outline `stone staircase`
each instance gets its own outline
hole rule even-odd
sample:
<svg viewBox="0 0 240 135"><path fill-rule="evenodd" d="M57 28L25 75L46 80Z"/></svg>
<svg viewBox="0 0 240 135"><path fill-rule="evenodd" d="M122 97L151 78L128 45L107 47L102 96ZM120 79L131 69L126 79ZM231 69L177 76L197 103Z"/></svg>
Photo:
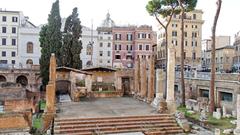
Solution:
<svg viewBox="0 0 240 135"><path fill-rule="evenodd" d="M174 116L167 114L158 114L158 115L136 116L130 116L114 117L92 118L56 118L54 124L54 134L59 135L96 135L124 133L135 132L142 132L147 135L160 135L175 134L182 133L183 131L177 124L175 120Z"/></svg>

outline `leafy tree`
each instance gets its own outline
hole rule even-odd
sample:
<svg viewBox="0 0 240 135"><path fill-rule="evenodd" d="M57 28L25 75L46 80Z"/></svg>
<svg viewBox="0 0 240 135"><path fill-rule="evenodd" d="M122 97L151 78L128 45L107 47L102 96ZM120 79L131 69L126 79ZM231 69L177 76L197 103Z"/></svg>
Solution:
<svg viewBox="0 0 240 135"><path fill-rule="evenodd" d="M165 31L165 63L165 67L166 71L165 78L167 80L167 69L168 49L168 32L167 30L170 23L172 19L172 17L177 11L178 10L174 10L177 8L178 4L177 0L150 0L147 5L146 8L146 9L150 15L155 17L155 18ZM167 82L166 80L165 83L165 89L164 94L166 97L167 86ZM166 19L167 23L166 21L166 24L164 23L165 21L160 20L159 18L160 16Z"/></svg>
<svg viewBox="0 0 240 135"><path fill-rule="evenodd" d="M181 81L182 97L182 106L185 106L185 90L184 73L184 24L185 12L188 12L194 10L196 6L197 2L197 0L178 0L179 5L181 10Z"/></svg>
<svg viewBox="0 0 240 135"><path fill-rule="evenodd" d="M55 53L57 60L57 64L60 65L60 49L62 45L62 35L60 30L61 28L61 20L59 8L59 0L55 0L57 1L52 4L52 8L48 18L48 24L42 27L40 34L40 40L39 38L40 44L40 45L42 48L41 52L40 65L42 66L40 66L42 81L43 85L46 85L48 83L49 79L49 64L51 53Z"/></svg>
<svg viewBox="0 0 240 135"><path fill-rule="evenodd" d="M82 62L80 58L80 55L82 47L82 43L79 39L81 36L82 30L81 30L82 28L80 20L78 17L78 9L76 8L74 8L72 13L66 20L64 31L63 45L61 49L62 57L62 62L63 66L71 67L72 68L81 69L82 67Z"/></svg>
<svg viewBox="0 0 240 135"><path fill-rule="evenodd" d="M215 74L216 70L215 61L215 53L216 47L215 49L216 40L215 42L216 38L216 30L217 24L221 9L222 1L223 0L217 0L217 8L214 19L212 30L212 40L211 57L211 72L210 89L210 112L213 113L215 109L215 100L214 96L215 84Z"/></svg>

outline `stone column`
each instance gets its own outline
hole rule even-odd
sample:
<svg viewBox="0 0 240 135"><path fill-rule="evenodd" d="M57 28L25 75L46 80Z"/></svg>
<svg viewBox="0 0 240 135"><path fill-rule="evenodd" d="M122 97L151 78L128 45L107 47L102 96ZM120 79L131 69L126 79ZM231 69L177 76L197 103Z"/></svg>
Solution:
<svg viewBox="0 0 240 135"><path fill-rule="evenodd" d="M141 76L140 74L141 78L141 98L143 98L143 99L147 97L147 79L146 64L146 57L144 57L141 62L141 68L142 72L141 70Z"/></svg>
<svg viewBox="0 0 240 135"><path fill-rule="evenodd" d="M167 75L168 75L167 82L167 93L166 100L168 109L170 113L175 113L176 109L176 104L174 96L174 90L175 74L175 49L173 48L169 48L168 51L168 58Z"/></svg>
<svg viewBox="0 0 240 135"><path fill-rule="evenodd" d="M55 92L53 84L48 84L46 87L46 112L49 113L54 113L55 111L55 97L54 99L55 95Z"/></svg>
<svg viewBox="0 0 240 135"><path fill-rule="evenodd" d="M155 82L154 84L155 78L154 74L155 76L154 72L155 73L154 59L153 56L151 56L148 62L149 64L148 80L148 102L152 102L154 97L154 88L155 84L154 86Z"/></svg>
<svg viewBox="0 0 240 135"><path fill-rule="evenodd" d="M47 113L54 113L55 111L55 100L56 84L56 59L54 54L51 54L50 62L49 71L49 81L47 86L46 87L46 101L47 109Z"/></svg>
<svg viewBox="0 0 240 135"><path fill-rule="evenodd" d="M234 129L234 134L236 135L240 135L240 94L237 95L237 102L236 103L237 107L236 105L237 111L237 125L235 131Z"/></svg>
<svg viewBox="0 0 240 135"><path fill-rule="evenodd" d="M134 90L135 94L137 94L139 90L139 57L137 57L136 61L135 59L134 72Z"/></svg>

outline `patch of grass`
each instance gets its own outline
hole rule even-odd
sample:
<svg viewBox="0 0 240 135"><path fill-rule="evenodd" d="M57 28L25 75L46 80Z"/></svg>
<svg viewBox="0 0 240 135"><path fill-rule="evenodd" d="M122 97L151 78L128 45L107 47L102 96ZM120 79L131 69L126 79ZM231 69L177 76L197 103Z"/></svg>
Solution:
<svg viewBox="0 0 240 135"><path fill-rule="evenodd" d="M219 128L222 132L225 129L235 128L235 124L234 126L230 121L233 120L235 120L235 118L223 118L219 119L219 120L215 118L210 114L208 112L207 116L208 120L207 118L207 123L214 128ZM187 112L189 110L184 107L180 106L177 110L183 113L184 113L185 116L189 118L193 118L195 120L199 120L200 114L201 113L195 113L191 114Z"/></svg>
<svg viewBox="0 0 240 135"><path fill-rule="evenodd" d="M34 118L33 122L33 126L32 124L33 128L40 129L41 129L42 125L42 117L40 116L41 117L36 118L38 117Z"/></svg>
<svg viewBox="0 0 240 135"><path fill-rule="evenodd" d="M40 110L44 110L46 106L46 101L42 100L40 101L39 102Z"/></svg>

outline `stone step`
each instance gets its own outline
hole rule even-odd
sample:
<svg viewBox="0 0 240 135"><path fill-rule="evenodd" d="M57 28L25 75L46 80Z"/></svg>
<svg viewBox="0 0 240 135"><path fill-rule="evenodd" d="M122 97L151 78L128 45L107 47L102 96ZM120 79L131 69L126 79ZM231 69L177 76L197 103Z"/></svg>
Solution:
<svg viewBox="0 0 240 135"><path fill-rule="evenodd" d="M104 120L100 121L102 120L94 121L75 121L59 122L54 122L56 126L71 125L87 124L105 123L121 122L135 122L140 121L144 122L153 121L172 121L172 122L176 120L172 117L173 118L145 118L129 119L120 119Z"/></svg>
<svg viewBox="0 0 240 135"><path fill-rule="evenodd" d="M157 128L159 129L153 128L144 129L142 128L128 129L124 129L108 131L103 131L95 132L95 133L102 134L112 134L123 133L140 132L144 132L144 134L149 135L162 135L175 134L182 133L184 132L180 129L182 128L174 128L176 129L165 127L167 128ZM92 135L93 133L93 132L88 131L86 132L70 133L66 133L69 135ZM65 133L61 134L55 133L55 135L65 135L67 134Z"/></svg>
<svg viewBox="0 0 240 135"><path fill-rule="evenodd" d="M139 125L149 124L147 125L152 124L161 124L174 123L176 126L175 121L176 120L153 120L151 121L133 121L123 122L119 122L103 123L99 123L83 124L77 124L61 125L55 126L54 129L62 129L75 128L79 128L94 127L98 127L111 126L126 125L135 125L139 124L137 125L141 124Z"/></svg>
<svg viewBox="0 0 240 135"><path fill-rule="evenodd" d="M113 131L124 130L124 129L128 130L133 129L144 129L146 130L151 128L164 130L167 129L179 129L178 125L173 123L174 124L169 123L171 124L160 124L144 125L132 125L116 126L112 126L100 127L84 128L75 128L63 129L55 130L55 132L60 133L74 133L78 132L82 133L80 132L97 131L105 132L110 131L108 132Z"/></svg>
<svg viewBox="0 0 240 135"><path fill-rule="evenodd" d="M124 116L108 117L104 117L88 118L55 118L55 122L66 121L76 121L80 120L84 121L95 120L103 120L112 119L116 119L131 118L144 118L142 117L146 118L161 117L173 117L173 115L169 114L157 114L155 115L150 115L142 116L144 115L138 116L139 115L129 116Z"/></svg>

